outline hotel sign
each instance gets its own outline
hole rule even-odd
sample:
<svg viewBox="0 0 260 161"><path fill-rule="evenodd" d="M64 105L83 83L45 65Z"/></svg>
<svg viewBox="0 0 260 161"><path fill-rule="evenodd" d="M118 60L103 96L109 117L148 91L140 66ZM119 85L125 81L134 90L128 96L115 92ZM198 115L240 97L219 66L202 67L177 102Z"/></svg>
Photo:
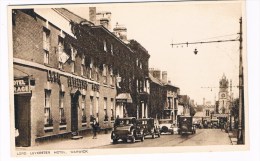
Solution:
<svg viewBox="0 0 260 161"><path fill-rule="evenodd" d="M72 77L68 77L68 87L73 87L83 89L87 89L87 83L88 85L87 81L82 80L77 78Z"/></svg>
<svg viewBox="0 0 260 161"><path fill-rule="evenodd" d="M30 93L30 86L29 82L30 82L28 77L23 77L25 78L14 79L14 94L23 94Z"/></svg>

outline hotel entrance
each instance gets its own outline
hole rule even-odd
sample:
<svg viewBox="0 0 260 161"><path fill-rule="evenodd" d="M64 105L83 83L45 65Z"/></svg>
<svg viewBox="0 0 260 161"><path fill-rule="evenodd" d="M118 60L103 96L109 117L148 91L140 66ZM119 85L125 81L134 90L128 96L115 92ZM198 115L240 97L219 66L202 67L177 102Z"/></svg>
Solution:
<svg viewBox="0 0 260 161"><path fill-rule="evenodd" d="M31 98L32 94L30 88L30 78L27 76L20 76L18 77L14 77L14 105L15 125L15 143L16 147L23 146L21 147L26 147L31 146Z"/></svg>
<svg viewBox="0 0 260 161"><path fill-rule="evenodd" d="M26 147L27 147L31 145L31 135L30 131L31 131L30 127L31 121L30 113L31 109L31 102L30 104L31 98L31 94L20 94L14 96L14 102L15 120L15 143L16 147L21 147L19 146Z"/></svg>
<svg viewBox="0 0 260 161"><path fill-rule="evenodd" d="M78 116L79 100L79 95L81 94L79 90L74 90L76 91L72 91L71 96L71 131L73 132L77 132L78 128Z"/></svg>

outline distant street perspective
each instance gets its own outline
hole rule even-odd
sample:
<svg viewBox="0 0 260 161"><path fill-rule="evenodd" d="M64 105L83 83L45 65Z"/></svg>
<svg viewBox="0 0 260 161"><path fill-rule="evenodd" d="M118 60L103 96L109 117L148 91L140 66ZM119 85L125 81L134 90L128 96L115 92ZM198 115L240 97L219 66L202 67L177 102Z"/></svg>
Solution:
<svg viewBox="0 0 260 161"><path fill-rule="evenodd" d="M247 108L245 98L244 58L246 54L244 50L244 18L242 14L243 3L239 1L226 3L197 3L185 5L174 2L148 3L130 3L83 5L54 7L50 6L36 6L24 8L13 7L10 11L12 16L13 66L13 97L12 114L14 122L12 128L13 142L17 151L33 150L130 148L139 147L177 147L182 146L245 145L245 108Z"/></svg>

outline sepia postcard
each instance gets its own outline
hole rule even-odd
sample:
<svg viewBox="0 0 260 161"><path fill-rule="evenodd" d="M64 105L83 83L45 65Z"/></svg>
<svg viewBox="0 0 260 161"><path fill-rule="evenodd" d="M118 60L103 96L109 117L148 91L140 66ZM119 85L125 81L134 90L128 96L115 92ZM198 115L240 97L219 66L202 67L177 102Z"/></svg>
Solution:
<svg viewBox="0 0 260 161"><path fill-rule="evenodd" d="M105 3L38 5L16 5L8 6L10 74L10 86L11 146L12 155L16 157L38 156L134 154L161 153L231 151L249 150L248 115L246 31L245 1L208 1Z"/></svg>

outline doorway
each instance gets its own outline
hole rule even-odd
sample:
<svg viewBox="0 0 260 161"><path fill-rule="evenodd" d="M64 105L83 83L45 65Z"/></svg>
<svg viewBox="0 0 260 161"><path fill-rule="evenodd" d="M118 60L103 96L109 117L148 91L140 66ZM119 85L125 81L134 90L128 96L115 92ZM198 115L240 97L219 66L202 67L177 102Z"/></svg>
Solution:
<svg viewBox="0 0 260 161"><path fill-rule="evenodd" d="M77 91L75 93L71 95L71 131L73 132L77 132L78 130L78 115L79 101L79 97L80 93L81 92Z"/></svg>
<svg viewBox="0 0 260 161"><path fill-rule="evenodd" d="M19 146L26 147L31 146L31 119L30 115L31 109L31 94L21 94L19 95L15 95L14 98L14 103L15 121L15 131L16 129L15 143L16 147L21 147Z"/></svg>

